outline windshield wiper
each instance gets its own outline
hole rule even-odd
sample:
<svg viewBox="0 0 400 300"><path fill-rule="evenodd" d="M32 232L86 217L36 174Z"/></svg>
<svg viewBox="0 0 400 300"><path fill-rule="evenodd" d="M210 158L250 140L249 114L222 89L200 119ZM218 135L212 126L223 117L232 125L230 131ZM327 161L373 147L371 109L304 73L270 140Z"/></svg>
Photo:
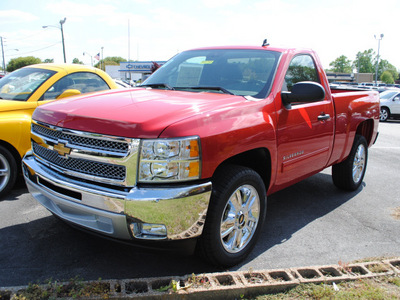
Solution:
<svg viewBox="0 0 400 300"><path fill-rule="evenodd" d="M207 90L220 91L226 94L234 95L233 93L222 87L214 86L197 86L193 87L175 87L175 89L186 89L203 90Z"/></svg>
<svg viewBox="0 0 400 300"><path fill-rule="evenodd" d="M174 88L165 83L156 83L152 84L146 84L140 85L140 87L144 87L157 88L163 87L167 89L168 90L174 90Z"/></svg>

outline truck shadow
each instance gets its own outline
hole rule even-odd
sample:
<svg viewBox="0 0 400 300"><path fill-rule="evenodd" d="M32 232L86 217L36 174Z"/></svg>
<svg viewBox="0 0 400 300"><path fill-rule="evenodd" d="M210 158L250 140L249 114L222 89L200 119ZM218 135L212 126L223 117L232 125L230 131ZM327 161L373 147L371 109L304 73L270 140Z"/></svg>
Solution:
<svg viewBox="0 0 400 300"><path fill-rule="evenodd" d="M330 213L351 199L363 190L365 185L364 181L358 190L353 192L343 191L335 187L330 174L319 173L296 184L272 195L268 197L267 217L257 245L244 264L255 258L274 246L280 244L287 242L294 234L314 221ZM237 270L241 267L237 265ZM311 249L314 246L310 245Z"/></svg>
<svg viewBox="0 0 400 300"><path fill-rule="evenodd" d="M21 224L0 228L0 236L2 243L0 250L0 281L3 287L8 286L25 285L31 282L44 282L49 279L68 280L77 276L85 280L110 279L130 279L167 276L179 276L224 271L206 263L196 256L182 253L150 250L138 248L97 237L75 229L49 214L38 203L38 209L47 216L28 222L20 221ZM358 192L351 193L343 192L335 188L329 175L320 173L269 197L267 219L256 247L243 264L234 267L229 270L238 270L244 265L261 255L275 245L285 243L297 232L312 222L336 209L354 196Z"/></svg>

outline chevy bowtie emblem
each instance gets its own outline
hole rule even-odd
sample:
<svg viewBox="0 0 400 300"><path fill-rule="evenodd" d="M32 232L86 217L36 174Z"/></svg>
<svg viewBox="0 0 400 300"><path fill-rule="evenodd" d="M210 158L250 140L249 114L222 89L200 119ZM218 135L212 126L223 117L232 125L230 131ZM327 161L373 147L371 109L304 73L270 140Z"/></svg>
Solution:
<svg viewBox="0 0 400 300"><path fill-rule="evenodd" d="M65 146L65 144L59 143L55 145L54 144L53 149L58 152L58 154L62 156L66 156L66 155L70 154L71 150L71 149Z"/></svg>

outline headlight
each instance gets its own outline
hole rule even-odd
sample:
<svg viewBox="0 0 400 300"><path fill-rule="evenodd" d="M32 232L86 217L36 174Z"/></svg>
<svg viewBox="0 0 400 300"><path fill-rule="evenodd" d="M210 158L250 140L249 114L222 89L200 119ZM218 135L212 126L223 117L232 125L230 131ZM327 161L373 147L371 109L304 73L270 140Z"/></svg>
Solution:
<svg viewBox="0 0 400 300"><path fill-rule="evenodd" d="M198 137L187 137L189 138L169 139L162 139L142 140L141 143L139 167L139 182L167 181L172 182L200 179L200 142Z"/></svg>

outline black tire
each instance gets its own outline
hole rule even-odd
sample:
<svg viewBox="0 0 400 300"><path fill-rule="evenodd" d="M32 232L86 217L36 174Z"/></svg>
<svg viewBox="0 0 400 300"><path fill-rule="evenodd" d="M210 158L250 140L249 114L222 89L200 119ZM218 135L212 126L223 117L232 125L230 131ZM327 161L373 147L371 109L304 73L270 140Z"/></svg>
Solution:
<svg viewBox="0 0 400 300"><path fill-rule="evenodd" d="M251 251L257 241L260 231L265 219L267 202L266 191L264 183L260 176L253 170L245 167L229 165L220 170L213 178L213 190L204 228L203 233L197 244L197 249L204 258L216 266L225 267L233 266L244 260ZM221 232L225 229L225 233Z"/></svg>
<svg viewBox="0 0 400 300"><path fill-rule="evenodd" d="M356 135L354 141L352 148L349 155L347 159L340 163L332 166L332 175L333 181L336 186L341 189L350 191L354 191L358 189L362 182L367 168L368 152L367 142L364 136Z"/></svg>
<svg viewBox="0 0 400 300"><path fill-rule="evenodd" d="M381 107L380 110L380 121L383 122L387 121L390 116L390 112L388 108L384 107Z"/></svg>
<svg viewBox="0 0 400 300"><path fill-rule="evenodd" d="M8 193L15 184L17 176L18 171L17 166L15 159L9 150L4 147L0 145L0 199Z"/></svg>

